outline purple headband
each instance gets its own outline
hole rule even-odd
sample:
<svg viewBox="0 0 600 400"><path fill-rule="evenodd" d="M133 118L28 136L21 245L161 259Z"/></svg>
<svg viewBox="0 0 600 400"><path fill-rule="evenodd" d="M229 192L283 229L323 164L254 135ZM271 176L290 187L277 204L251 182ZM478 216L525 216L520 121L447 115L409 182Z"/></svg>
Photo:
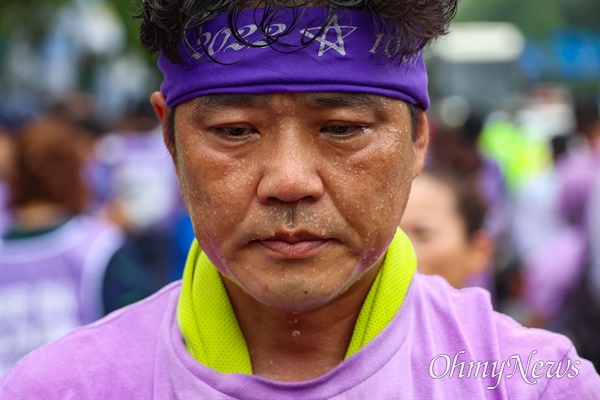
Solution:
<svg viewBox="0 0 600 400"><path fill-rule="evenodd" d="M158 65L164 76L161 91L166 97L168 106L173 107L189 99L210 94L261 94L287 92L355 92L388 96L421 106L425 110L430 106L427 90L427 73L421 52L411 60L399 63L381 55L384 45L381 35L375 35L375 21L372 13L346 9L335 11L329 23L325 24L327 13L326 8L305 8L296 10L298 18L303 17L301 22L293 21L294 11L287 9L271 16L270 35L289 31L281 40L292 47L278 42L270 45L258 27L266 9L249 9L241 11L237 17L236 25L239 35L249 42L262 47L249 47L237 41L230 31L227 14L221 14L208 22L200 29L190 29L180 47L180 53L185 65L173 64L163 54L159 54ZM315 39L307 46L301 46L311 39Z"/></svg>

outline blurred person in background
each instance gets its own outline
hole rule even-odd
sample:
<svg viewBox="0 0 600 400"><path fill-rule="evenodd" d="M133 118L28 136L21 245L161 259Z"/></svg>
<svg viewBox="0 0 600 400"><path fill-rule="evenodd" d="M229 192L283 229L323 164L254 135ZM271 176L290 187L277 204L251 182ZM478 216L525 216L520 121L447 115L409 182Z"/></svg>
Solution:
<svg viewBox="0 0 600 400"><path fill-rule="evenodd" d="M552 330L566 334L572 338L580 353L585 354L600 371L600 303L595 292L594 279L594 255L600 245L594 234L593 222L599 206L595 191L600 183L600 123L598 103L594 101L582 101L575 104L576 130L552 139L554 162L538 180L532 182L521 196L522 203L531 203L526 210L537 207L545 211L536 218L546 225L538 224L535 244L523 256L524 278L523 304L528 313L528 325ZM536 197L525 195L540 182L544 182L547 189ZM519 212L515 218L523 224L532 223L532 213ZM549 255L548 248L553 248L553 252Z"/></svg>
<svg viewBox="0 0 600 400"><path fill-rule="evenodd" d="M600 205L600 180L597 180L594 185L590 200L593 205L590 209L588 224L589 243L590 256L587 273L582 280L583 290L579 292L583 295L575 311L582 314L577 316L577 320L585 322L575 331L575 337L582 351L594 365L597 371L600 371L600 342L598 339L600 336ZM586 306L586 304L591 304L591 306Z"/></svg>
<svg viewBox="0 0 600 400"><path fill-rule="evenodd" d="M550 144L550 139L563 133L570 128L570 110L564 99L565 93L560 89L555 89L549 85L540 88L533 88L527 95L516 97L512 103L508 112L504 110L497 110L488 114L478 140L478 148L485 157L495 161L502 171L510 196L519 192L526 182L537 175L551 164L552 158Z"/></svg>
<svg viewBox="0 0 600 400"><path fill-rule="evenodd" d="M555 167L566 153L567 137L573 131L573 108L567 93L562 88L546 85L532 91L526 104L518 114L518 119L522 128L521 136L533 138L543 146L548 155L548 159L544 164L522 176L519 181L513 185L511 195L512 199L511 236L518 258L522 260L537 250L543 248L550 238L563 224L561 218L557 218L557 204L560 186L560 179L556 172ZM517 164L527 168L526 158Z"/></svg>
<svg viewBox="0 0 600 400"><path fill-rule="evenodd" d="M7 181L13 167L14 161L14 146L12 134L8 129L0 125L0 237L4 234L10 225L11 215L8 204L9 196L9 190Z"/></svg>
<svg viewBox="0 0 600 400"><path fill-rule="evenodd" d="M473 277L484 272L491 264L493 253L493 239L483 226L486 213L486 202L479 192L475 181L444 167L427 166L419 177L414 180L408 202L400 226L409 237L416 251L419 271L425 274L436 274L445 278L453 287L460 288L467 286Z"/></svg>
<svg viewBox="0 0 600 400"><path fill-rule="evenodd" d="M125 233L125 241L110 260L103 281L103 301L105 314L145 298L173 280L181 278L183 261L178 252L179 247L184 248L186 256L193 237L185 238L185 244L179 244L179 226L186 221L186 214L180 197L173 165L164 144L161 131L156 126L156 118L150 104L140 104L125 116L112 131L99 140L96 151L96 166L104 171L102 175L106 199L101 211L104 216L121 227Z"/></svg>
<svg viewBox="0 0 600 400"><path fill-rule="evenodd" d="M10 226L0 242L0 289L0 373L4 374L17 360L36 348L60 337L78 326L92 322L103 315L101 296L101 282L108 261L122 241L122 234L116 227L101 220L83 214L89 202L89 193L82 176L83 157L79 143L84 134L72 125L58 118L44 117L26 124L16 133L14 164L8 177L10 209L13 217Z"/></svg>
<svg viewBox="0 0 600 400"><path fill-rule="evenodd" d="M495 302L497 294L497 271L505 268L510 258L511 251L508 243L507 234L508 226L506 222L507 204L507 194L504 174L495 160L482 154L479 148L479 140L484 124L484 116L463 98L458 96L451 96L441 101L435 119L436 133L432 138L427 161L428 165L434 165L441 169L447 169L450 175L455 174L469 181L474 185L473 192L485 205L485 216L481 228L490 235L494 245L494 251L488 267L471 276L466 286L480 286L490 291Z"/></svg>
<svg viewBox="0 0 600 400"><path fill-rule="evenodd" d="M583 100L576 103L574 112L576 121L576 130L570 135L568 145L564 155L556 163L556 170L560 183L558 203L558 212L563 215L567 222L581 231L585 231L589 217L589 213L594 204L591 202L592 192L600 177L600 102L592 100Z"/></svg>
<svg viewBox="0 0 600 400"><path fill-rule="evenodd" d="M442 166L469 177L474 181L478 191L484 198L487 205L487 211L484 223L487 229L497 236L503 235L506 228L504 220L507 195L505 177L497 161L484 155L479 148L479 139L484 127L485 117L464 99L456 95L442 100L437 119L437 131L431 142L428 157L428 162Z"/></svg>

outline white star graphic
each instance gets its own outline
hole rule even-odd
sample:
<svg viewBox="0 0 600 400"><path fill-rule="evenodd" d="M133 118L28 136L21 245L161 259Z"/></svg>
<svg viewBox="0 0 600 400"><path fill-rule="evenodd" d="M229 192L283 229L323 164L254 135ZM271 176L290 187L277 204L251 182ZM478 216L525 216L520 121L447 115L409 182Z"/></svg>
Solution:
<svg viewBox="0 0 600 400"><path fill-rule="evenodd" d="M338 23L338 16L334 15L326 26L305 29L301 31L302 34L307 36L310 38L320 42L320 47L318 55L319 57L332 48L340 54L345 56L346 54L344 43L344 39L358 28L354 26L340 26ZM334 29L338 39L334 42L327 41L327 35L330 29ZM319 31L323 29L322 33L319 37L315 37L315 35L309 31ZM348 31L344 35L342 29L347 29Z"/></svg>

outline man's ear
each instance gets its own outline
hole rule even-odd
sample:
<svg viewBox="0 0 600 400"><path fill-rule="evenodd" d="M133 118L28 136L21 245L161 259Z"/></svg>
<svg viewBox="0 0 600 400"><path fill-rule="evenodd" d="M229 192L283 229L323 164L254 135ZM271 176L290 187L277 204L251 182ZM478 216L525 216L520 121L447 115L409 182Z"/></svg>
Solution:
<svg viewBox="0 0 600 400"><path fill-rule="evenodd" d="M175 161L175 149L174 126L171 126L169 119L172 111L166 104L166 97L162 93L157 91L152 94L150 100L152 105L161 124L163 133L163 138L166 146L174 161Z"/></svg>
<svg viewBox="0 0 600 400"><path fill-rule="evenodd" d="M413 145L414 156L413 173L413 179L419 175L424 166L426 153L427 151L429 140L429 128L427 116L424 111L419 111L419 116L417 126L415 127Z"/></svg>

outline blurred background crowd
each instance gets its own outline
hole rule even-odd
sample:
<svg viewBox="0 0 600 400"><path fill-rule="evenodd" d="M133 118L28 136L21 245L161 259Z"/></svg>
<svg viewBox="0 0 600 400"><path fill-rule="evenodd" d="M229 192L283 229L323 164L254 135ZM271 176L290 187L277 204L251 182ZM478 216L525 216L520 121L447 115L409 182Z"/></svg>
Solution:
<svg viewBox="0 0 600 400"><path fill-rule="evenodd" d="M593 0L463 0L450 35L426 51L432 101L430 112L431 144L425 171L416 181L401 226L413 240L421 272L442 275L456 288L478 286L488 289L496 308L528 326L545 328L569 335L581 355L600 365L600 2ZM137 40L136 2L116 0L4 0L0 5L0 318L0 375L30 350L121 307L148 296L167 283L180 278L193 232L179 194L173 167L148 99L151 92L157 90L161 80L153 59L144 54Z"/></svg>

